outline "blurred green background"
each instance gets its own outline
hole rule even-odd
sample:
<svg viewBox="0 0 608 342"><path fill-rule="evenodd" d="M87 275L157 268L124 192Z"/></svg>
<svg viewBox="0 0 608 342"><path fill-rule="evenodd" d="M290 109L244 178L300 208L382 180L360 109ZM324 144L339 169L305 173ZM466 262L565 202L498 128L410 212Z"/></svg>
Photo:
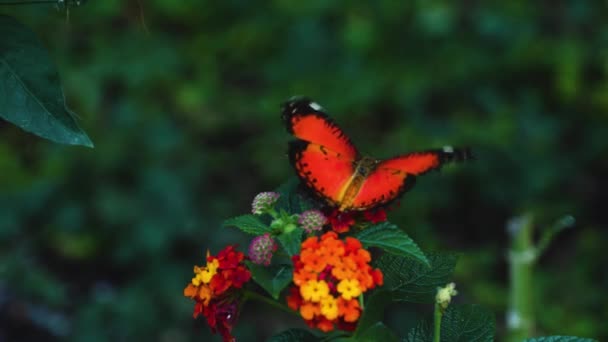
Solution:
<svg viewBox="0 0 608 342"><path fill-rule="evenodd" d="M205 340L210 335L203 320L191 320L192 302L181 295L192 274L192 264L201 264L207 247L214 253L230 242L247 247L247 237L235 229L221 228L222 219L248 212L250 201L257 192L273 189L293 173L285 156L287 136L279 116L279 103L296 94L310 96L326 108L364 152L381 157L448 144L473 146L478 161L424 176L388 216L411 235L424 250L450 250L462 252L455 276L460 294L456 301L486 305L497 314L498 340L502 340L508 297L506 221L519 214L532 213L541 228L567 213L577 217L576 227L560 235L540 262L535 283L539 334L569 334L608 339L608 273L606 269L608 174L608 30L606 1L512 1L490 4L473 1L404 1L346 2L274 0L266 2L230 1L90 1L66 14L50 5L0 6L0 13L12 15L37 32L58 66L68 102L95 143L95 149L62 146L37 138L5 122L0 122L0 341L40 340L105 341L157 340L166 341ZM281 313L262 304L246 306L234 334L241 339L257 341L290 326L304 326L297 319L287 321ZM399 323L401 335L427 307L413 305L393 311L388 320Z"/></svg>

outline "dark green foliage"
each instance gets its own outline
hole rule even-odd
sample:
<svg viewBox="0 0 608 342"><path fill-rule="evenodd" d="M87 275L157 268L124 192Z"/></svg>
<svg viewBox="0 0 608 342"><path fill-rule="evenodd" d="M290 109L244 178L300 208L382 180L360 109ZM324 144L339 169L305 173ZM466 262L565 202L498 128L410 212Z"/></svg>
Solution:
<svg viewBox="0 0 608 342"><path fill-rule="evenodd" d="M364 247L378 247L389 253L393 254L397 256L413 258L429 266L429 261L414 241L404 232L396 226L388 222L384 222L379 224L368 227L355 235L362 243Z"/></svg>
<svg viewBox="0 0 608 342"><path fill-rule="evenodd" d="M354 341L366 342L385 341L390 342L399 340L395 333L391 331L388 327L381 322L377 322L377 323L371 326L367 329L361 334L352 339Z"/></svg>
<svg viewBox="0 0 608 342"><path fill-rule="evenodd" d="M280 245L284 251L290 256L292 256L299 253L301 247L300 245L302 240L302 236L304 231L300 228L296 228L292 231L288 232L284 232L280 234L276 237Z"/></svg>
<svg viewBox="0 0 608 342"><path fill-rule="evenodd" d="M392 300L410 302L433 303L437 287L443 286L449 282L453 271L456 265L457 255L448 253L426 253L430 263L430 267L422 263L409 258L387 254L381 256L374 266L383 270L384 274L385 289L391 291Z"/></svg>
<svg viewBox="0 0 608 342"><path fill-rule="evenodd" d="M282 290L292 281L293 271L292 265L281 265L265 266L253 264L252 262L247 262L247 265L251 272L252 277L256 283L263 287L274 299L278 299Z"/></svg>
<svg viewBox="0 0 608 342"><path fill-rule="evenodd" d="M228 219L224 221L223 225L227 227L235 227L248 234L255 235L262 235L265 233L270 233L272 230L265 224L255 215L248 214Z"/></svg>
<svg viewBox="0 0 608 342"><path fill-rule="evenodd" d="M446 311L442 318L441 327L441 342L489 342L494 341L495 327L494 315L486 309L476 305L451 305ZM432 318L420 321L418 326L412 330L404 341L411 342L428 342L433 340L433 323Z"/></svg>
<svg viewBox="0 0 608 342"><path fill-rule="evenodd" d="M314 206L312 200L299 188L299 181L296 176L288 178L290 179L281 185L276 191L281 194L276 207L279 210L284 210L291 213L300 213L313 208Z"/></svg>
<svg viewBox="0 0 608 342"><path fill-rule="evenodd" d="M362 336L378 322L384 321L384 315L386 308L391 302L391 295L388 291L379 290L368 297L366 304L365 310L360 318L354 335L355 337Z"/></svg>
<svg viewBox="0 0 608 342"><path fill-rule="evenodd" d="M308 331L300 329L289 329L271 337L267 342L315 342L321 340Z"/></svg>
<svg viewBox="0 0 608 342"><path fill-rule="evenodd" d="M597 340L588 338L584 338L571 336L545 336L547 337L542 337L526 339L524 342L597 342Z"/></svg>
<svg viewBox="0 0 608 342"><path fill-rule="evenodd" d="M81 130L76 122L74 114L67 108L63 91L55 66L47 52L36 37L34 33L11 17L0 15L0 81L0 117L18 126L27 131L56 142L66 144L93 147L92 143L86 134Z"/></svg>

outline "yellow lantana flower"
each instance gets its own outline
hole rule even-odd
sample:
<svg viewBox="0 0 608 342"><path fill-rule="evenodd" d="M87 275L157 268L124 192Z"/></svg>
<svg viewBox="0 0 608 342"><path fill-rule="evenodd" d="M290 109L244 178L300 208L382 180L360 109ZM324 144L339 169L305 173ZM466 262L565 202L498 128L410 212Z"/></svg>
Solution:
<svg viewBox="0 0 608 342"><path fill-rule="evenodd" d="M340 281L337 287L337 291L341 294L344 299L349 300L362 294L362 290L359 281L356 279L345 279Z"/></svg>
<svg viewBox="0 0 608 342"><path fill-rule="evenodd" d="M211 262L207 263L206 267L202 267L194 266L194 272L196 275L192 280L192 284L198 287L201 283L208 284L213 276L217 273L217 270L219 266L219 262L216 258Z"/></svg>
<svg viewBox="0 0 608 342"><path fill-rule="evenodd" d="M318 302L329 295L329 288L327 284L324 280L311 280L304 284L300 288L300 292L303 299L313 302Z"/></svg>
<svg viewBox="0 0 608 342"><path fill-rule="evenodd" d="M322 299L320 303L320 308L321 312L328 320L332 320L337 318L339 313L338 308L337 301L334 297L330 295Z"/></svg>

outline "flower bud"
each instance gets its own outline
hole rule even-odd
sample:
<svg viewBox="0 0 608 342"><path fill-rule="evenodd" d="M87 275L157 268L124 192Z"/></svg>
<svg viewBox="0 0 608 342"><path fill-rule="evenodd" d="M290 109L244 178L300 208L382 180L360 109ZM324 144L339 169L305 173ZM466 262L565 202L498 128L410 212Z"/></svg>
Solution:
<svg viewBox="0 0 608 342"><path fill-rule="evenodd" d="M318 210L309 210L300 214L298 221L299 225L310 235L316 231L320 231L325 224L327 223L327 219L323 213Z"/></svg>
<svg viewBox="0 0 608 342"><path fill-rule="evenodd" d="M280 196L280 194L275 192L263 192L256 195L252 203L252 214L259 215L263 214L272 208L276 203Z"/></svg>
<svg viewBox="0 0 608 342"><path fill-rule="evenodd" d="M439 287L436 296L436 302L445 310L448 306L451 301L451 298L456 295L457 295L457 291L455 289L455 283L451 282L444 287L443 288Z"/></svg>
<svg viewBox="0 0 608 342"><path fill-rule="evenodd" d="M253 239L249 247L249 257L253 263L266 266L270 265L273 253L277 248L277 244L270 235L267 233Z"/></svg>

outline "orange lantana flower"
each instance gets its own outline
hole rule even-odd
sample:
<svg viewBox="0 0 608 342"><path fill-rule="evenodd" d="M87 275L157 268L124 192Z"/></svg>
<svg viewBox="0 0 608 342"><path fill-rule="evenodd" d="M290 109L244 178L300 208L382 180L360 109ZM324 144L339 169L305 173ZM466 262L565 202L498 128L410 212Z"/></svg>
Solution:
<svg viewBox="0 0 608 342"><path fill-rule="evenodd" d="M292 257L294 266L293 279L295 286L291 288L287 300L289 307L299 312L309 326L327 332L333 330L337 326L342 329L353 330L361 313L358 297L368 290L382 284L382 272L378 269L373 269L369 264L371 257L368 251L364 250L359 240L353 238L339 239L337 233L330 231L319 237L314 236L308 238L302 243L300 255Z"/></svg>

